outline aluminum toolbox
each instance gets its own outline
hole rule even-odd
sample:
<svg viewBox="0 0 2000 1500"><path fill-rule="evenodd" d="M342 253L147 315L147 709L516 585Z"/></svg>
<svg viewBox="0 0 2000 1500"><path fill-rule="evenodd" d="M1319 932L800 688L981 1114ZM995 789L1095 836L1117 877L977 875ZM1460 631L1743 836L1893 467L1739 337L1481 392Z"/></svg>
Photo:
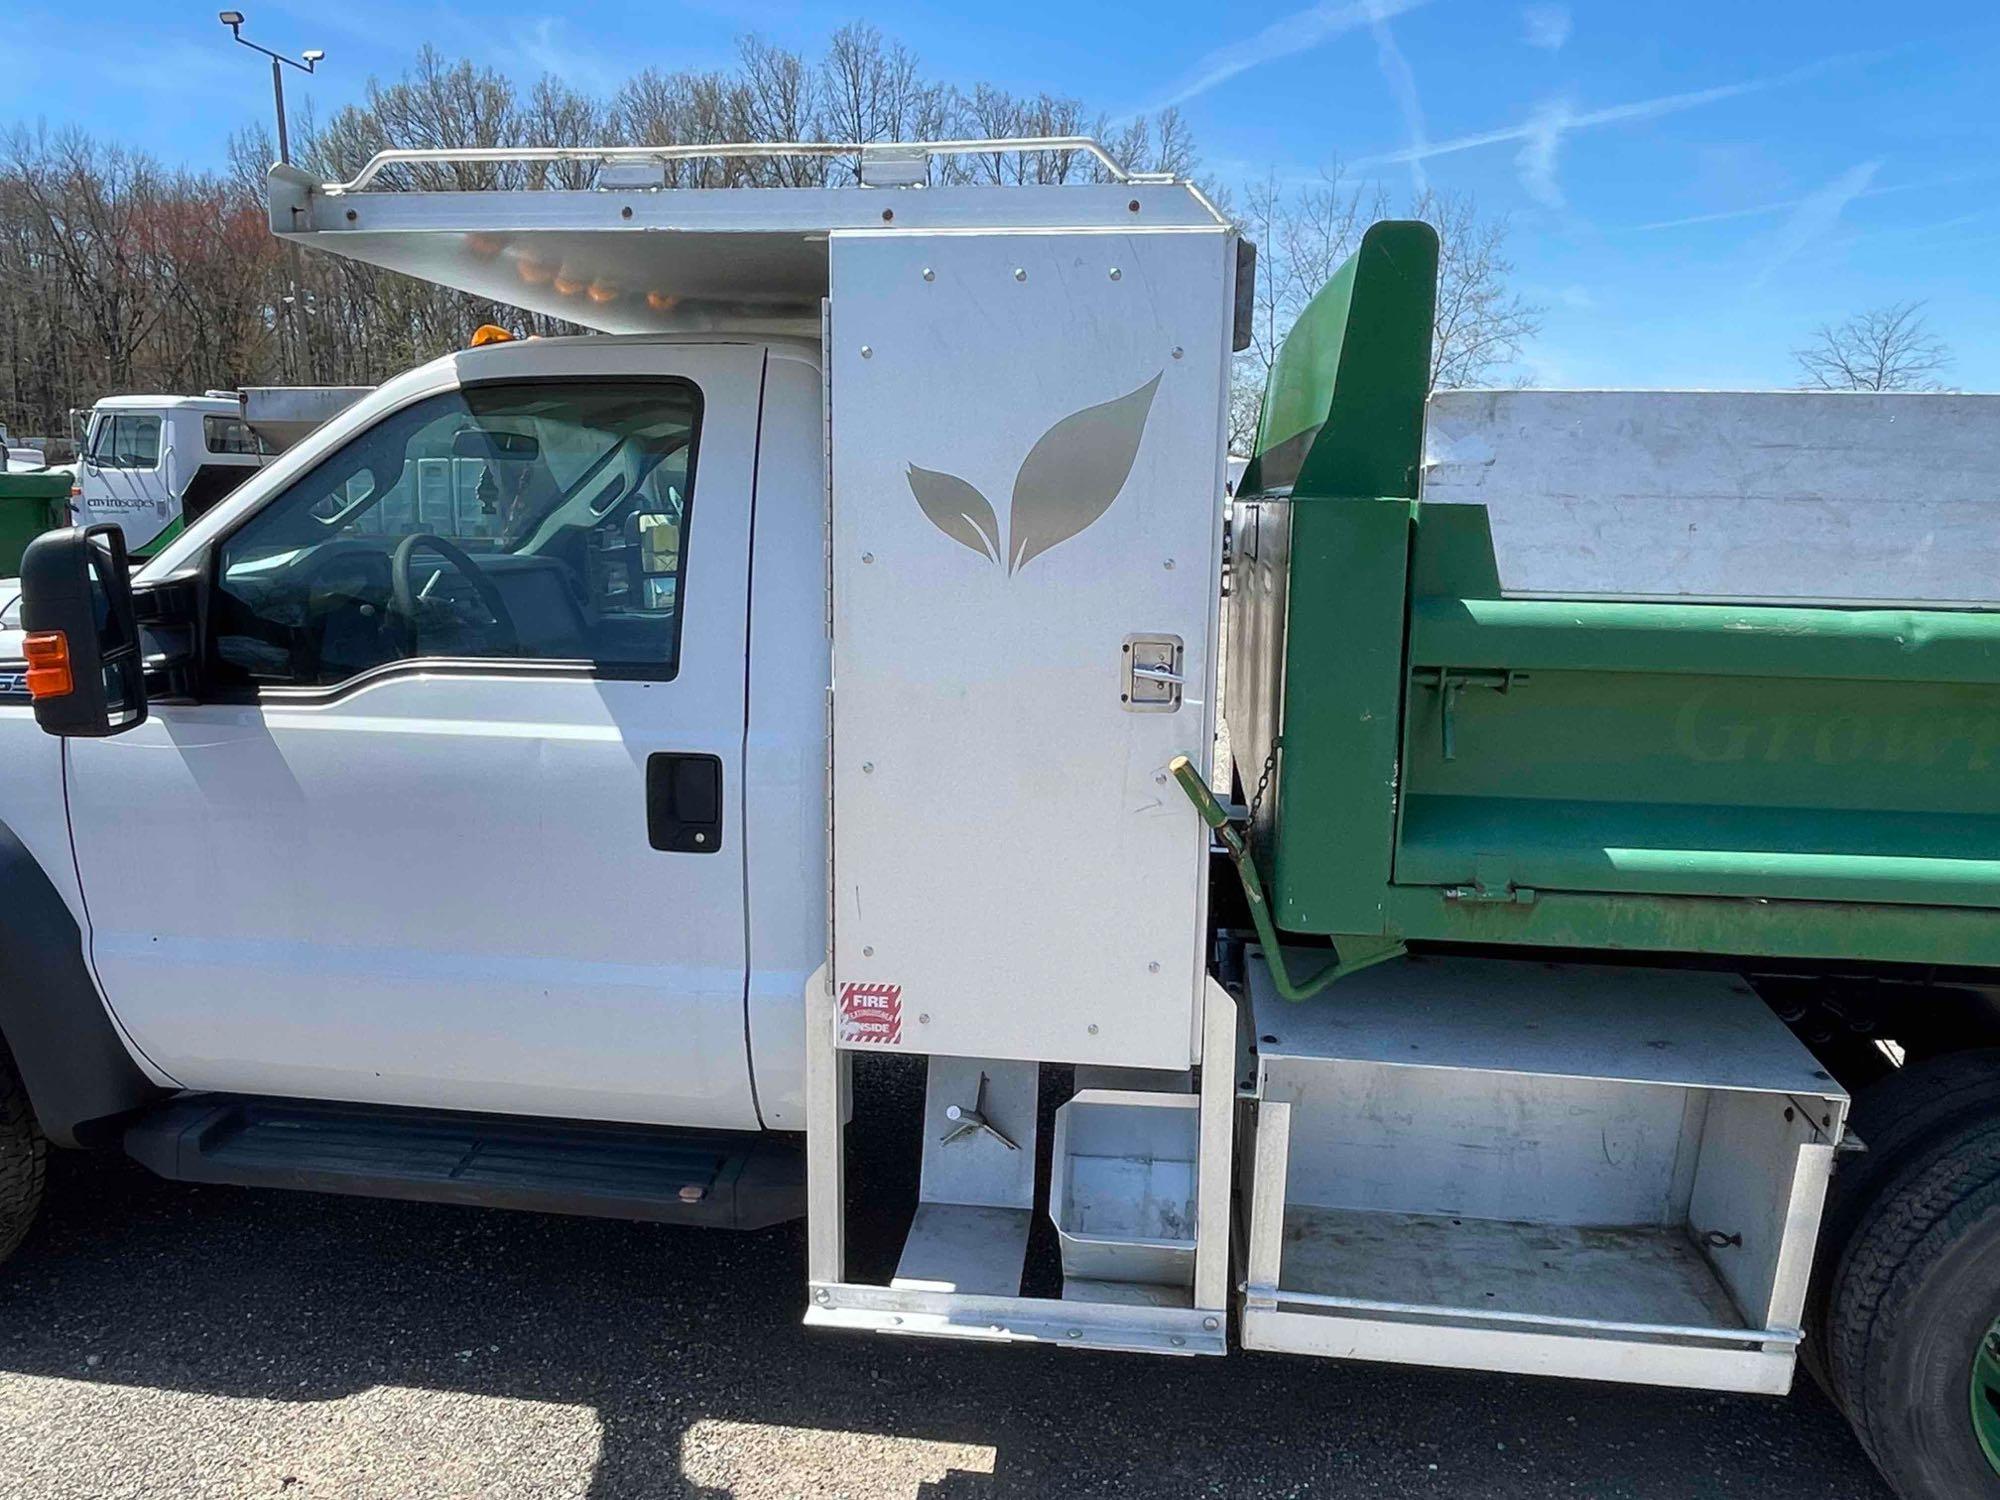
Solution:
<svg viewBox="0 0 2000 1500"><path fill-rule="evenodd" d="M1848 1100L1807 1051L1739 979L1687 971L1444 959L1407 959L1353 975L1302 1006L1278 999L1257 956L1249 971L1255 1045L1253 1146L1246 1154L1247 1268L1241 1338L1246 1348L1771 1393L1789 1388L1821 1207Z"/></svg>

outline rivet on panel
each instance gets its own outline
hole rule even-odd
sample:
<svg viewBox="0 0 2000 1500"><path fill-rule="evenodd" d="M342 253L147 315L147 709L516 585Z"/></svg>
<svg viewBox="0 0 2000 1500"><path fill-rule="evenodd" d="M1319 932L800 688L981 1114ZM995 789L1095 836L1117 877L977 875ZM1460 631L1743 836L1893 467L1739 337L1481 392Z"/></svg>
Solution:
<svg viewBox="0 0 2000 1500"><path fill-rule="evenodd" d="M1099 1033L1099 1027L1096 1023L1092 1023L1087 1026L1087 1034L1096 1035Z"/></svg>
<svg viewBox="0 0 2000 1500"><path fill-rule="evenodd" d="M935 278L934 268L926 267L922 271L922 279L926 282L933 282Z"/></svg>
<svg viewBox="0 0 2000 1500"><path fill-rule="evenodd" d="M872 564L874 560L873 552L864 552L860 560L865 564Z"/></svg>
<svg viewBox="0 0 2000 1500"><path fill-rule="evenodd" d="M861 768L864 774L872 774L874 767L872 762L864 762Z"/></svg>
<svg viewBox="0 0 2000 1500"><path fill-rule="evenodd" d="M1171 352L1171 357L1177 360L1183 358L1184 354L1184 349L1180 346L1175 346Z"/></svg>
<svg viewBox="0 0 2000 1500"><path fill-rule="evenodd" d="M1215 1331L1219 1326L1219 1320L1212 1316L1204 1318L1202 1326L1206 1331Z"/></svg>
<svg viewBox="0 0 2000 1500"><path fill-rule="evenodd" d="M1013 270L1013 278L1018 282L1024 282L1027 278L1027 273L1024 268L1018 267Z"/></svg>
<svg viewBox="0 0 2000 1500"><path fill-rule="evenodd" d="M1161 966L1158 961L1153 961L1148 963L1148 972L1154 974L1159 973Z"/></svg>
<svg viewBox="0 0 2000 1500"><path fill-rule="evenodd" d="M875 950L870 946L864 946L862 951L864 957L873 957Z"/></svg>
<svg viewBox="0 0 2000 1500"><path fill-rule="evenodd" d="M1173 570L1175 567L1175 559L1169 558L1164 561L1163 566L1164 570Z"/></svg>
<svg viewBox="0 0 2000 1500"><path fill-rule="evenodd" d="M931 1017L929 1013L920 1013L918 1017L919 1024L927 1025L931 1022Z"/></svg>
<svg viewBox="0 0 2000 1500"><path fill-rule="evenodd" d="M1122 273L1119 267L1113 267L1109 269L1108 276L1111 281L1119 281L1122 277Z"/></svg>
<svg viewBox="0 0 2000 1500"><path fill-rule="evenodd" d="M864 359L872 358L873 351L871 346L863 344L860 348L860 356ZM1176 357L1179 357L1177 352Z"/></svg>

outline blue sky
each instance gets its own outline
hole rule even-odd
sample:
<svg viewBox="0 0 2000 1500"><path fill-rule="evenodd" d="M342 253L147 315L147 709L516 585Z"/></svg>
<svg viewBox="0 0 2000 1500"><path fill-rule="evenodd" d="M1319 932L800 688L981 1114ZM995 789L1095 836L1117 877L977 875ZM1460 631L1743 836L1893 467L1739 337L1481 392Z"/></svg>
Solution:
<svg viewBox="0 0 2000 1500"><path fill-rule="evenodd" d="M1230 182L1267 172L1307 181L1333 161L1400 194L1419 182L1476 192L1483 209L1510 216L1517 288L1547 309L1522 371L1541 385L1762 387L1794 382L1790 351L1816 324L1887 302L1918 298L1956 358L1947 378L1965 389L2000 390L2000 19L1990 0L1910 0L1899 6L1826 0L1526 0L1336 0L1315 7L1171 0L1135 7L1015 0L1004 6L689 3L567 4L251 0L248 33L275 47L326 49L321 76L301 83L322 113L356 96L369 76L393 77L421 41L529 78L547 68L588 89L608 89L635 68L723 65L743 31L812 50L839 24L861 15L915 50L932 76L1075 94L1115 116L1176 101L1192 123L1208 169ZM11 84L0 114L137 142L165 160L215 166L229 130L268 115L268 77L214 20L214 7L99 0L85 28L43 0L16 1L0 19L0 57Z"/></svg>

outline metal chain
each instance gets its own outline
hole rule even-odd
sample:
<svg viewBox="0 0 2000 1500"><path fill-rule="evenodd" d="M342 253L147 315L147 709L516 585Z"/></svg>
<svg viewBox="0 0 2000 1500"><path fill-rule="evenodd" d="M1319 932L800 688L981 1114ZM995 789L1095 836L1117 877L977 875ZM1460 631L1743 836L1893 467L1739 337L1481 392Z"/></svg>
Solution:
<svg viewBox="0 0 2000 1500"><path fill-rule="evenodd" d="M1264 763L1249 807L1246 821L1250 826L1255 827L1257 814L1268 791L1282 742L1282 737L1274 738L1271 750Z"/></svg>

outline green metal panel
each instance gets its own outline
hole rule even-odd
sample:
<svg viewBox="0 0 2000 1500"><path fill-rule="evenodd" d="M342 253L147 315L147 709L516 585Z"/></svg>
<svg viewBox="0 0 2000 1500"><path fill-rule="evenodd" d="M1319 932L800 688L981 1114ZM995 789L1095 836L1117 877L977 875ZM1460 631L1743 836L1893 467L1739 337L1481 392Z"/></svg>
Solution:
<svg viewBox="0 0 2000 1500"><path fill-rule="evenodd" d="M1240 508L1231 616L1229 723L1242 778L1254 785L1282 735L1254 844L1273 869L1273 907L1279 924L1303 931L1379 929L1391 871L1403 664L1403 636L1413 505L1419 482L1437 267L1437 235L1426 223L1394 222L1372 226L1355 253L1299 319L1274 365L1262 415L1258 448L1240 490L1255 498ZM1344 766L1342 781L1287 773L1295 755L1302 764Z"/></svg>
<svg viewBox="0 0 2000 1500"><path fill-rule="evenodd" d="M1388 900L1390 928L1407 940L1772 958L1804 958L2000 969L2000 921L1986 909L1788 901L1756 902L1717 898L1540 892L1532 902L1490 903L1456 899L1435 888L1396 887Z"/></svg>
<svg viewBox="0 0 2000 1500"><path fill-rule="evenodd" d="M63 524L72 481L68 474L31 472L0 474L0 576L11 576L19 572L20 558L28 543L41 533Z"/></svg>
<svg viewBox="0 0 2000 1500"><path fill-rule="evenodd" d="M1287 490L1298 496L1416 498L1420 476L1424 400L1428 393L1438 254L1438 239L1430 224L1390 220L1367 229L1359 247L1307 307L1287 337L1268 381L1255 453L1240 488L1247 494Z"/></svg>
<svg viewBox="0 0 2000 1500"><path fill-rule="evenodd" d="M1289 556L1292 580L1285 634L1283 744L1273 798L1274 837L1267 837L1277 923L1294 930L1360 933L1380 931L1393 850L1398 732L1403 678L1402 623L1411 509L1409 502L1293 500ZM1339 779L1299 772L1326 764L1345 768Z"/></svg>

